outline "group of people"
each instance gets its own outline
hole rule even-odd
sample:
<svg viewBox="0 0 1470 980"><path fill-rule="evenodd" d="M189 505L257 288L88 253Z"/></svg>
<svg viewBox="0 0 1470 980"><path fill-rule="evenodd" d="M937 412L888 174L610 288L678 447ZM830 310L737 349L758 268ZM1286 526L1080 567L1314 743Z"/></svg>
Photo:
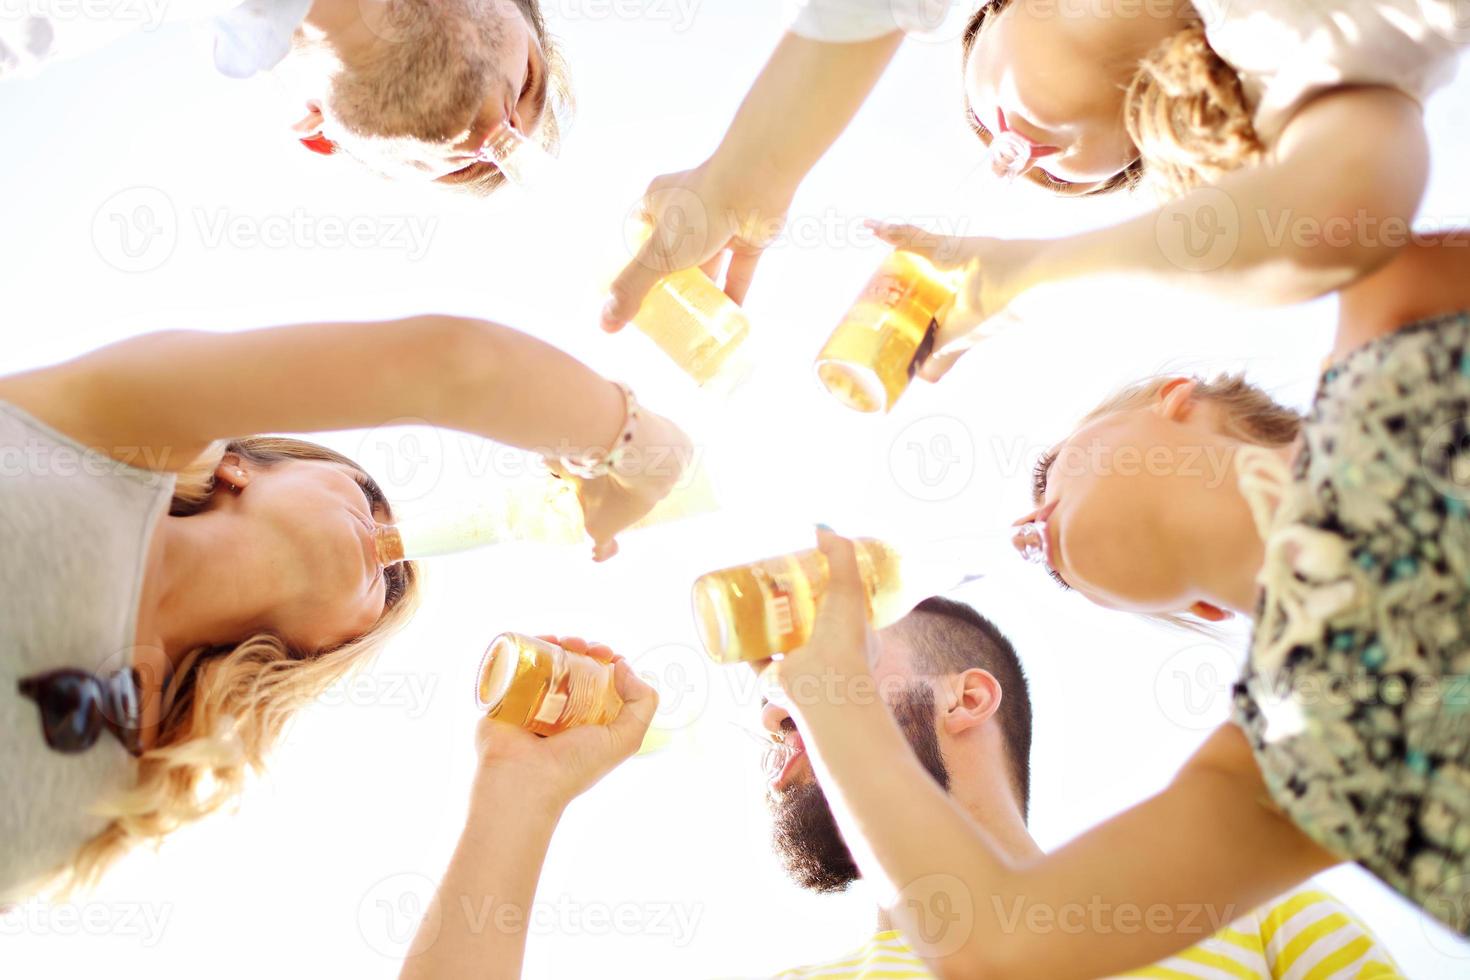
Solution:
<svg viewBox="0 0 1470 980"><path fill-rule="evenodd" d="M1036 464L1033 507L1017 519L1016 550L1092 603L1180 623L1250 617L1254 630L1231 714L1163 791L1048 855L1027 834L1032 709L1021 663L1007 638L979 611L937 596L875 634L851 541L819 529L831 577L809 644L759 668L772 683L765 703L775 840L801 886L833 892L862 877L880 884L879 932L850 957L789 976L913 977L1286 976L1398 976L1391 960L1347 910L1304 884L1315 872L1353 861L1462 936L1470 924L1470 232L1275 240L1270 219L1241 221L1234 251L1207 272L1170 262L1157 237L1172 215L1191 227L1226 194L1239 214L1410 228L1428 179L1423 100L1454 73L1461 37L1451 0L987 0L971 13L960 49L967 114L988 169L1068 197L1152 188L1165 203L1116 226L1051 240L945 239L908 226L879 226L879 236L954 273L961 286L918 373L937 383L975 341L1015 320L1012 303L1055 282L1120 275L1279 305L1338 293L1337 340L1305 417L1238 376L1145 378L1102 404ZM679 472L641 470L636 459L686 459L687 436L633 393L531 335L470 318L422 316L386 322L304 324L236 333L151 333L0 381L0 451L15 461L0 481L0 741L7 790L0 809L0 902L93 882L121 855L222 807L266 757L294 713L363 662L412 614L420 587L414 562L381 565L371 543L392 505L356 462L304 440L254 433L331 431L409 415L530 451L558 447L548 464L576 486L597 561L679 481ZM312 152L347 155L388 176L488 191L502 180L484 147L506 128L552 145L566 119L567 77L535 0L253 0L215 14L215 64L243 76L290 59L306 68L300 140ZM651 182L646 216L654 232L614 283L601 326L618 331L662 275L701 265L739 302L802 180L852 119L909 31L925 24L925 0L805 0L708 161ZM443 878L436 922L403 965L403 977L520 976L527 934L454 920L464 894L528 908L562 809L638 749L658 697L613 651L571 636L562 645L613 662L623 709L614 720L543 738L489 718L477 728L478 764L464 834ZM8 13L0 26L0 77L67 52L65 25ZM667 188L687 188L706 206L710 233L697 241L662 206ZM1115 917L1083 928L1027 928L1026 910L1098 907ZM1207 451L1231 462L1233 478L1218 482L1187 463ZM1093 465L1100 453L1164 461L1143 470ZM1171 909L1165 927L1128 928L1122 916ZM881 697L829 697L832 677Z"/></svg>

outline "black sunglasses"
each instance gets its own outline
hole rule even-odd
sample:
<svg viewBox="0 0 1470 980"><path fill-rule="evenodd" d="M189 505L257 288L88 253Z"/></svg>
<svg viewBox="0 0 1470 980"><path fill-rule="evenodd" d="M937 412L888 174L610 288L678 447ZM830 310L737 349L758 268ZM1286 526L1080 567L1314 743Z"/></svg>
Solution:
<svg viewBox="0 0 1470 980"><path fill-rule="evenodd" d="M104 677L78 669L61 669L21 679L18 683L19 693L37 702L40 712L43 735L48 746L55 751L71 754L84 752L93 746L104 729L111 732L132 755L142 754L139 739L140 713L136 670L121 670Z"/></svg>

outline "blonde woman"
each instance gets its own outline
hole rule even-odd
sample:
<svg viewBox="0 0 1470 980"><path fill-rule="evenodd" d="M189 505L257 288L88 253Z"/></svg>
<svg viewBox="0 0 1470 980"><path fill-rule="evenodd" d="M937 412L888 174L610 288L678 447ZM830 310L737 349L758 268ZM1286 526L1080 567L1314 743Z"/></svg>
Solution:
<svg viewBox="0 0 1470 980"><path fill-rule="evenodd" d="M960 302L943 324L921 374L934 381L1020 296L1043 284L1104 275L1120 275L1204 289L1265 304L1298 302L1341 288L1389 260L1406 237L1426 183L1427 153L1421 102L1449 77L1470 31L1448 0L990 0L976 11L963 35L966 117L986 147L986 167L1071 196L1117 189L1149 177L1173 199L1165 208L1110 228L1050 241L934 238L904 226L875 225L880 237L967 272ZM847 125L909 30L933 21L934 4L918 0L808 0L748 95L715 153L695 170L657 178L650 187L647 210L667 221L667 234L653 236L615 283L602 326L614 331L632 318L651 285L667 268L707 264L729 250L728 293L743 299L766 241L776 232L801 180ZM687 235L691 199L700 203L708 234Z"/></svg>
<svg viewBox="0 0 1470 980"><path fill-rule="evenodd" d="M293 713L363 661L409 617L417 598L413 564L381 565L371 541L375 525L392 521L390 507L374 480L351 460L318 446L282 437L235 437L240 432L338 430L412 417L550 455L578 481L596 559L615 553L614 535L646 513L678 480L688 440L674 425L638 405L630 392L540 341L500 326L445 315L388 322L292 326L230 334L174 332L141 336L54 366L0 379L0 534L7 552L0 573L0 835L0 901L22 899L58 871L63 885L88 883L128 850L216 810L238 792L247 769L259 768Z"/></svg>

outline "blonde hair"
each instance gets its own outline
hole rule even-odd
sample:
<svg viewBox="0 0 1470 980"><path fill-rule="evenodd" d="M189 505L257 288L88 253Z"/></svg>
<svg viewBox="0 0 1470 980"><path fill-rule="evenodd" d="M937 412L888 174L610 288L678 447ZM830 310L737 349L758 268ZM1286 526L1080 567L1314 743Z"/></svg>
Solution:
<svg viewBox="0 0 1470 980"><path fill-rule="evenodd" d="M1198 376L1188 376L1196 385L1193 397L1221 409L1218 418L1224 434L1248 443L1269 447L1287 446L1297 439L1304 419L1300 413L1279 403L1263 389L1247 381L1243 373L1222 373L1209 380ZM1105 399L1079 422L1078 429L1098 419L1118 412L1144 408L1157 402L1164 388L1178 377L1161 375L1148 378L1127 386ZM1172 627L1210 636L1216 635L1211 625L1184 613L1144 614L1146 618Z"/></svg>
<svg viewBox="0 0 1470 980"><path fill-rule="evenodd" d="M95 884L111 865L142 843L157 843L178 828L213 813L239 795L249 769L259 772L294 714L367 661L410 618L418 603L418 571L411 562L390 567L385 612L369 632L332 650L308 651L294 649L273 633L258 633L230 648L201 648L188 652L165 687L158 739L138 760L138 779L130 791L108 802L104 812L112 819L105 829L82 846L50 886L62 895ZM214 468L227 452L262 467L292 460L315 460L348 465L374 484L351 459L315 444L281 437L254 437L215 444L178 475L169 514L186 517L204 510L215 488Z"/></svg>
<svg viewBox="0 0 1470 980"><path fill-rule="evenodd" d="M1220 416L1225 434L1244 441L1265 446L1284 446L1296 441L1304 418L1300 413L1277 402L1261 388L1247 381L1243 373L1222 373L1208 380L1198 376L1188 376L1196 385L1194 397L1223 409ZM1178 377L1161 375L1145 379L1125 387L1106 399L1083 418L1078 428L1099 418L1121 411L1145 407L1156 402L1164 388Z"/></svg>
<svg viewBox="0 0 1470 980"><path fill-rule="evenodd" d="M1177 197L1199 186L1217 181L1223 174L1259 162L1264 148L1255 130L1238 74L1211 48L1202 23L1195 17L1190 24L1159 44L1141 60L1124 96L1124 125L1141 155L1126 168L1088 192L1087 196L1139 186L1146 180L1167 197ZM1013 0L985 0L973 14L963 35L963 58L966 63L980 33Z"/></svg>

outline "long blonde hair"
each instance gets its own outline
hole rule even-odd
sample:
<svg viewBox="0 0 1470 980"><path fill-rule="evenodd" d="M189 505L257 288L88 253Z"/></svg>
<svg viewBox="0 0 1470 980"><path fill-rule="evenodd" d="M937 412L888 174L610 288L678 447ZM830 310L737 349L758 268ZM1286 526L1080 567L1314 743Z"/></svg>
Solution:
<svg viewBox="0 0 1470 980"><path fill-rule="evenodd" d="M260 771L293 715L363 664L409 619L419 602L418 571L410 562L389 567L385 612L369 632L335 649L314 652L294 649L273 633L258 633L231 648L199 648L188 653L166 686L158 739L138 760L138 779L130 791L106 803L109 826L81 847L51 886L61 894L92 886L114 862L142 843L156 843L180 827L215 812L239 795L249 770ZM186 517L204 510L215 489L215 468L226 452L261 467L292 460L316 460L348 465L372 482L351 459L316 444L282 437L253 437L215 444L184 471L178 472L170 516Z"/></svg>
<svg viewBox="0 0 1470 980"><path fill-rule="evenodd" d="M1141 156L1124 170L1087 193L1098 194L1141 185L1146 180L1166 197L1177 197L1201 185L1216 182L1223 174L1259 162L1264 150L1253 124L1238 74L1211 48L1202 23L1195 17L1189 25L1164 40L1141 60L1124 96L1124 123ZM963 63L967 63L980 33L1013 0L984 0L972 16L963 35Z"/></svg>

